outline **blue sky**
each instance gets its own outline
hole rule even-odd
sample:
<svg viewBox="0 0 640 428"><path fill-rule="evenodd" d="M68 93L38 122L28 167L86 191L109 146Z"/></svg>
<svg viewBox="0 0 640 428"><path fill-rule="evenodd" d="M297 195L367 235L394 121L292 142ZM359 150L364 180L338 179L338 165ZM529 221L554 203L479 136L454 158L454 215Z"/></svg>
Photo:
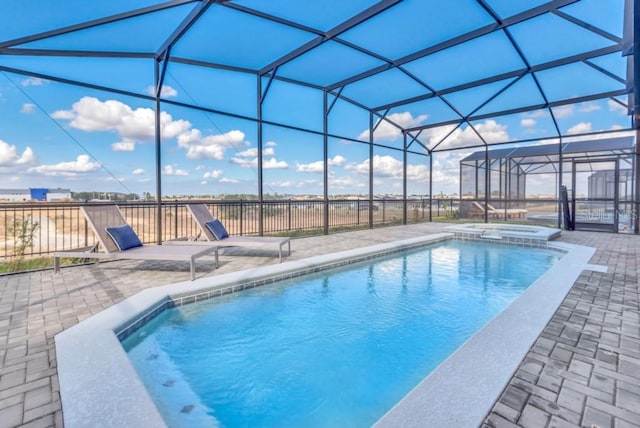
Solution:
<svg viewBox="0 0 640 428"><path fill-rule="evenodd" d="M148 100L4 71L0 75L0 177L3 188L62 187L77 191L155 192L154 104ZM215 114L164 103L161 107L163 195L216 195L226 193L257 193L257 123L257 80L253 74L169 63L162 95L165 100L186 103L234 115ZM384 64L381 59L350 48L348 44L358 45L383 57L396 59L494 22L474 1L427 2L407 0L340 36L345 43L330 41L279 68L277 76L328 85ZM528 74L389 108L387 118L405 129L455 120L462 115L481 115L544 103L538 83L550 102L624 89L626 62L619 51L552 69ZM463 84L527 67L502 30L404 64L405 72L392 69L345 86L341 94L371 108ZM368 164L374 165L374 193L402 194L402 151L403 140L398 128L383 120L374 133L375 146L372 160L367 143L369 136L369 112L339 99L328 117L329 139L329 194L368 194ZM316 37L310 32L267 21L231 8L215 6L173 47L171 55L257 70ZM323 195L323 137L318 134L268 124L263 127L264 193ZM76 80L146 96L153 94L154 68L152 59L0 55L0 66ZM193 3L149 15L14 46L15 48L153 52L192 9ZM63 11L56 2L3 1L0 10L7 23L0 31L0 43L31 34L159 3L152 0L121 2L67 0ZM614 44L611 39L582 28L560 15L542 15L509 28L531 67ZM263 119L321 133L323 97L320 91L274 79L263 102ZM552 109L560 131L567 136L630 128L630 120L625 107L626 95L561 105ZM362 0L310 2L248 0L235 3L326 31L376 2ZM534 110L473 121L476 130L489 144L531 139L536 145L557 134L549 110ZM571 17L596 26L622 39L623 0L584 0L561 10ZM424 130L417 139L429 148L452 149L483 144L475 132L465 124L440 126ZM477 148L434 153L434 194L458 192L458 161ZM428 194L429 157L408 154L408 194ZM545 1L518 2L495 0L487 2L504 18ZM425 150L415 142L410 149L423 154Z"/></svg>

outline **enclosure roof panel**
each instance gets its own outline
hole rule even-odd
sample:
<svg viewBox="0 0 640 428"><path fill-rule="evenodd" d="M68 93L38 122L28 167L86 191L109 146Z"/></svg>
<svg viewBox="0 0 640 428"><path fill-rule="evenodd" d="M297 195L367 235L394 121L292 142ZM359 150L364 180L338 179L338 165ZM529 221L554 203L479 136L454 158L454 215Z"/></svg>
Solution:
<svg viewBox="0 0 640 428"><path fill-rule="evenodd" d="M630 136L585 140L566 143L562 143L562 153L567 155L576 153L593 152L622 151L627 152L632 151L635 147L635 138ZM559 148L557 143L510 148L498 149L492 149L488 151L488 155L489 159L510 158L522 158L542 156L551 156L559 154ZM461 162L466 162L479 160L484 162L485 156L485 150L477 151L462 159ZM527 163L526 159L521 159L519 163Z"/></svg>
<svg viewBox="0 0 640 428"><path fill-rule="evenodd" d="M351 0L347 1L341 0L307 1L294 0L240 0L233 3L296 23L323 31L327 31L345 21L363 10L371 7L378 3L376 0Z"/></svg>
<svg viewBox="0 0 640 428"><path fill-rule="evenodd" d="M161 9L157 11L127 18L47 38L36 40L32 42L16 45L16 48L39 50L62 50L106 52L155 52L160 46L161 42L167 39L173 31L188 15L192 9L192 5L186 4L175 7Z"/></svg>
<svg viewBox="0 0 640 428"><path fill-rule="evenodd" d="M514 136L513 126L500 120L522 114L531 136L560 137L630 128L633 85L629 35L633 33L630 0L447 0L319 0L302 2L295 0L130 0L126 2L71 0L60 2L33 0L5 0L0 3L0 72L14 74L128 96L169 103L178 99L186 106L215 109L216 113L238 114L257 120L261 117L277 117L280 125L293 126L308 122L319 123L323 120L300 120L298 116L322 110L323 93L377 116L394 115L398 128L413 135L429 135L430 151L505 143ZM205 77L223 74L203 72L205 68L243 75L237 79L224 77L236 85L247 85L238 95ZM289 97L306 91L273 91L274 82L303 87L318 93L293 100ZM600 113L598 117L579 115L584 104ZM544 126L529 117L541 111L548 115ZM453 134L441 143L433 141L444 130ZM491 128L505 130L500 138L492 138ZM292 104L299 108L287 119ZM178 90L187 87L194 97ZM205 99L217 93L216 100ZM269 99L276 92L277 101Z"/></svg>
<svg viewBox="0 0 640 428"><path fill-rule="evenodd" d="M350 30L341 36L344 40L380 54L391 59L397 59L422 49L453 38L457 36L494 23L491 17L473 0L426 1L422 0L406 0L397 5Z"/></svg>
<svg viewBox="0 0 640 428"><path fill-rule="evenodd" d="M157 9L167 6L166 1L158 0L129 0L125 2L107 1L65 0L63 7L59 2L47 2L51 5L43 5L43 1L35 0L3 0L0 4L0 14L3 18L0 28L0 40L11 40L46 32L101 19L115 15L126 14L138 9ZM175 2L179 4L188 2Z"/></svg>
<svg viewBox="0 0 640 428"><path fill-rule="evenodd" d="M299 46L312 40L316 35L312 33L277 22L273 22L251 14L224 7L210 7L189 30L175 45L172 52L175 56L239 67L258 69L264 66Z"/></svg>

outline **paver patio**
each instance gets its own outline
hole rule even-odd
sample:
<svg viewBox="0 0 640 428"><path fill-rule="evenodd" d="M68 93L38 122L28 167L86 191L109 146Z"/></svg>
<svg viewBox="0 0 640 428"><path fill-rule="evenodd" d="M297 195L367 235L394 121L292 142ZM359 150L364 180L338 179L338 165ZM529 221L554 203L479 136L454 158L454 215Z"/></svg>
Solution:
<svg viewBox="0 0 640 428"><path fill-rule="evenodd" d="M487 427L640 427L640 319L638 258L640 254L639 236L565 231L559 240L598 248L591 263L609 266L608 274L584 271L525 358L483 424ZM66 268L57 276L50 270L0 276L0 427L26 426L35 427L63 426L57 376L54 340L55 334L146 288L188 279L187 263L119 261ZM429 223L358 231L297 239L292 242L292 260L442 231L445 224ZM278 262L271 253L245 249L232 249L222 254L220 268L213 271L213 257L197 262L198 277L213 276L238 270Z"/></svg>

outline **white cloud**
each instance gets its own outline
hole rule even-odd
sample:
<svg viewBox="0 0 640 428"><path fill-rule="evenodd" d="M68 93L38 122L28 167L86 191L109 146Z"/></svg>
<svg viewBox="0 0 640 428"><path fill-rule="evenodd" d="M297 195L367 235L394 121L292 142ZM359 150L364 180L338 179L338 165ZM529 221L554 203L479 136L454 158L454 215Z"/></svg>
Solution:
<svg viewBox="0 0 640 428"><path fill-rule="evenodd" d="M308 164L299 164L295 167L297 172L312 173L322 173L324 170L324 166L323 161L316 161ZM328 159L328 166L342 166L346 163L346 159L340 155L336 155L335 157Z"/></svg>
<svg viewBox="0 0 640 428"><path fill-rule="evenodd" d="M282 181L272 181L267 183L267 186L274 188L276 187L281 188L299 188L297 189L307 188L318 184L318 180L305 180L299 181L286 180Z"/></svg>
<svg viewBox="0 0 640 428"><path fill-rule="evenodd" d="M78 155L75 161L62 162L50 165L41 165L29 168L27 172L37 173L49 176L76 176L80 174L87 173L100 169L101 165L100 163L91 161L89 155Z"/></svg>
<svg viewBox="0 0 640 428"><path fill-rule="evenodd" d="M276 158L270 158L269 160L265 161L263 159L263 168L266 169L287 169L289 164L285 161L277 161ZM257 159L256 162L257 164Z"/></svg>
<svg viewBox="0 0 640 428"><path fill-rule="evenodd" d="M138 169L134 169L132 172L133 175L142 175L146 173L146 171L145 170L141 168L136 168Z"/></svg>
<svg viewBox="0 0 640 428"><path fill-rule="evenodd" d="M203 178L208 179L217 179L221 177L223 173L223 171L221 170L214 170L206 172L203 174Z"/></svg>
<svg viewBox="0 0 640 428"><path fill-rule="evenodd" d="M564 105L562 106L556 107L552 109L553 113L556 118L565 118L571 116L574 112L574 105Z"/></svg>
<svg viewBox="0 0 640 428"><path fill-rule="evenodd" d="M607 102L609 109L609 111L616 112L626 116L628 114L627 107L613 100L609 99Z"/></svg>
<svg viewBox="0 0 640 428"><path fill-rule="evenodd" d="M429 170L427 166L422 164L417 165L409 164L407 166L407 181L427 181L429 178Z"/></svg>
<svg viewBox="0 0 640 428"><path fill-rule="evenodd" d="M536 125L536 120L531 118L525 118L520 121L520 125L524 127L532 127Z"/></svg>
<svg viewBox="0 0 640 428"><path fill-rule="evenodd" d="M233 130L223 134L203 136L200 130L195 128L178 136L178 146L187 150L187 158L192 160L201 159L209 159L222 160L226 149L231 148L236 148L240 146L247 146L250 144L244 141L245 134L238 130Z"/></svg>
<svg viewBox="0 0 640 428"><path fill-rule="evenodd" d="M295 187L298 188L305 188L310 186L314 186L320 184L319 180L311 179L310 180L306 180L298 181Z"/></svg>
<svg viewBox="0 0 640 428"><path fill-rule="evenodd" d="M329 188L341 188L348 189L359 188L363 188L366 186L365 182L361 181L354 177L350 176L345 176L341 177L330 177L329 182Z"/></svg>
<svg viewBox="0 0 640 428"><path fill-rule="evenodd" d="M247 168L257 168L258 164L258 159L256 158L251 159L251 160L240 157L235 157L229 160L231 163ZM263 169L287 169L289 164L285 161L278 161L273 157L267 160L263 159Z"/></svg>
<svg viewBox="0 0 640 428"><path fill-rule="evenodd" d="M571 135L574 134L580 134L584 133L591 132L592 128L592 124L589 122L581 122L568 129L567 134Z"/></svg>
<svg viewBox="0 0 640 428"><path fill-rule="evenodd" d="M21 109L21 113L26 114L30 114L35 112L36 111L36 107L34 104L30 103L24 103Z"/></svg>
<svg viewBox="0 0 640 428"><path fill-rule="evenodd" d="M282 187L280 188L287 187L293 187L295 183L289 180L285 180L287 181L272 181L266 184L270 187Z"/></svg>
<svg viewBox="0 0 640 428"><path fill-rule="evenodd" d="M245 157L257 157L258 153L258 149L256 148L250 148L248 149L237 153L236 156ZM269 147L265 149L263 149L263 156L273 156L275 153L275 149L274 151L273 147Z"/></svg>
<svg viewBox="0 0 640 428"><path fill-rule="evenodd" d="M226 183L235 184L241 182L238 180L225 177L224 177L219 180L219 183Z"/></svg>
<svg viewBox="0 0 640 428"><path fill-rule="evenodd" d="M155 114L153 110L148 108L141 108L133 109L129 106L119 101L113 100L102 101L93 97L83 97L72 105L71 110L59 110L53 113L52 117L56 119L68 120L71 127L88 132L113 132L120 136L121 140L111 145L114 151L134 151L136 143L155 140ZM165 112L160 112L161 138L166 139L176 138L179 148L186 149L186 157L191 160L204 159L223 160L226 149L231 148L246 147L250 144L244 140L245 134L238 130L232 130L224 134L212 135L203 135L199 129L193 128L190 122L182 119L174 120L172 116Z"/></svg>
<svg viewBox="0 0 640 428"><path fill-rule="evenodd" d="M566 136L563 141L568 143L572 142L581 141L591 141L596 140L609 139L613 137L634 137L636 132L632 130L623 131L614 133L591 133L587 135ZM622 129L626 129L624 126ZM613 131L614 130L612 126Z"/></svg>
<svg viewBox="0 0 640 428"><path fill-rule="evenodd" d="M322 161L316 161L306 164L297 164L296 167L296 172L313 173L322 173L324 170L324 162Z"/></svg>
<svg viewBox="0 0 640 428"><path fill-rule="evenodd" d="M167 98L172 97L174 97L178 95L178 93L176 89L172 87L164 84L161 90L161 97ZM155 87L153 86L148 86L146 91L148 95L154 96L155 94Z"/></svg>
<svg viewBox="0 0 640 428"><path fill-rule="evenodd" d="M166 176L187 176L189 175L188 171L179 169L174 169L173 165L165 165L163 168L163 174Z"/></svg>
<svg viewBox="0 0 640 428"><path fill-rule="evenodd" d="M74 118L75 117L75 113L71 110L59 110L55 112L50 116L56 119L66 120L70 120Z"/></svg>
<svg viewBox="0 0 640 428"><path fill-rule="evenodd" d="M483 123L473 125L487 143L492 143L505 141L509 140L509 136L507 130L507 126L499 124L494 120L487 120ZM461 133L473 133L475 137L475 133L469 126Z"/></svg>
<svg viewBox="0 0 640 428"><path fill-rule="evenodd" d="M391 156L385 155L386 156L374 155L373 160L373 172L375 177L379 177L395 179L403 179L403 162ZM407 164L407 180L427 180L429 176L429 170L427 166L421 164L417 165ZM353 170L359 174L364 175L369 174L369 158L358 164L347 165L346 169Z"/></svg>
<svg viewBox="0 0 640 428"><path fill-rule="evenodd" d="M548 110L544 109L535 110L535 111L525 113L521 116L523 116L526 118L537 118L550 116Z"/></svg>
<svg viewBox="0 0 640 428"><path fill-rule="evenodd" d="M389 120L382 120L381 124L379 119L378 121L379 125L375 129L374 134L374 138L380 140L393 140L402 136L401 129L393 125L389 121L393 122L403 128L408 128L417 126L423 123L427 119L428 115L421 115L415 118L414 118L410 112L403 112L401 113L394 113L387 116ZM365 140L369 140L369 130L365 129L356 139Z"/></svg>
<svg viewBox="0 0 640 428"><path fill-rule="evenodd" d="M257 168L258 161L257 158L252 159L250 160L238 157L233 157L235 158L231 158L229 162L236 165L247 168Z"/></svg>
<svg viewBox="0 0 640 428"><path fill-rule="evenodd" d="M102 101L96 98L85 96L73 104L71 110L60 110L53 113L52 118L70 120L69 125L74 128L89 132L101 132L108 131L115 132L126 141L152 141L155 136L155 112L149 108L138 108L134 110L128 105L116 100ZM172 116L165 112L160 112L161 134L162 138L174 138L190 129L192 124L185 120L173 120Z"/></svg>
<svg viewBox="0 0 640 428"><path fill-rule="evenodd" d="M264 144L265 147L273 147L277 146L277 143L273 141L269 141Z"/></svg>
<svg viewBox="0 0 640 428"><path fill-rule="evenodd" d="M26 165L35 163L37 160L33 151L28 145L21 155L19 154L17 149L15 145L11 145L1 140L0 141L0 166L7 166Z"/></svg>
<svg viewBox="0 0 640 428"><path fill-rule="evenodd" d="M439 127L427 129L423 131L419 138L419 140L427 144L427 147L434 148L436 144L440 143L436 149L451 148L460 148L469 146L482 144L482 141L470 126L463 128L459 127L455 129L455 125L447 125ZM510 139L506 125L502 125L491 119L482 123L474 124L475 128L482 137L487 143L504 142ZM442 141L446 137L446 139Z"/></svg>
<svg viewBox="0 0 640 428"><path fill-rule="evenodd" d="M40 86L44 84L50 82L47 80L35 77L29 77L21 82L21 85L25 87L32 86Z"/></svg>
<svg viewBox="0 0 640 428"><path fill-rule="evenodd" d="M624 127L620 125L612 125L610 129L613 130L620 130L624 129Z"/></svg>
<svg viewBox="0 0 640 428"><path fill-rule="evenodd" d="M601 110L601 108L598 104L591 102L585 102L580 104L579 109L580 112L587 113L595 111Z"/></svg>
<svg viewBox="0 0 640 428"><path fill-rule="evenodd" d="M111 146L113 151L118 152L131 152L135 150L135 142L131 141L120 141L122 142L117 142L112 144Z"/></svg>

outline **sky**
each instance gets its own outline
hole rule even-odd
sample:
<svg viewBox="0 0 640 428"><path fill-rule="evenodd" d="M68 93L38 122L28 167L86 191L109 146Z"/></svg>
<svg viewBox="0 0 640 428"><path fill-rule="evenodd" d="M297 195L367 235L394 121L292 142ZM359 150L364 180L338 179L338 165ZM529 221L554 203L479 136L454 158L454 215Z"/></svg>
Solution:
<svg viewBox="0 0 640 428"><path fill-rule="evenodd" d="M61 187L75 192L88 191L156 194L155 103L123 92L149 97L154 93L154 62L147 58L87 58L68 56L0 55L0 188ZM185 103L229 114L213 113L161 102L161 173L163 195L257 194L258 175L257 79L254 74L170 62L161 95L164 100ZM546 15L511 26L509 35L519 42L524 58L512 46L504 31L492 32L457 46L404 64L404 72L393 68L343 87L341 94L367 107L379 107L400 100L454 88L465 83L543 63L613 45L611 38L586 30L560 15ZM442 2L407 0L340 36L344 44L332 40L278 68L278 77L308 81L316 85L330 85L385 64L381 58L397 59L495 21L472 0ZM616 52L579 62L516 77L379 110L389 121L407 129L544 103L538 84L550 102L625 89L626 59ZM323 194L323 100L322 91L263 77L262 119L270 122L262 128L264 194ZM421 144L433 150L433 194L459 192L459 161L483 144L476 131L488 144L530 140L527 144L551 143L557 133L549 109L472 120L473 127L447 124L423 130L411 144L407 162L408 195L428 195L430 160ZM384 120L375 126L373 158L369 151L369 112L339 98L328 115L328 194L369 194L369 164L374 168L373 193L402 195L403 138L399 128ZM213 6L172 49L171 55L249 69L260 69L316 37L309 31L270 22L228 7ZM154 52L195 6L188 4L156 13L14 46L23 49ZM56 1L6 0L0 6L7 23L0 31L0 43L60 27L159 3L152 0L121 2L67 0L62 11ZM630 129L626 95L558 106L552 109L560 132L567 136ZM324 32L376 2L366 0L311 2L245 0L235 2ZM561 9L568 16L596 26L614 37L622 38L623 0L585 0ZM492 0L487 2L503 19L545 1ZM9 71L16 69L118 89L119 93L67 84ZM378 54L377 58L351 48L349 43Z"/></svg>

